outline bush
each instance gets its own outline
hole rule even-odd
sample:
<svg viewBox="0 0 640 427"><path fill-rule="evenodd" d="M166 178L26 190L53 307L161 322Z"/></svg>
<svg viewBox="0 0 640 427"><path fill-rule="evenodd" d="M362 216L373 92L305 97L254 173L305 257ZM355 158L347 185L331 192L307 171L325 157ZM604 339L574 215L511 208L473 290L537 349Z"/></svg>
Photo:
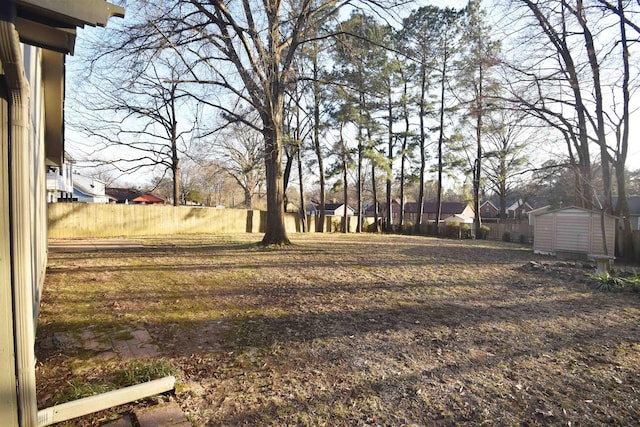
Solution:
<svg viewBox="0 0 640 427"><path fill-rule="evenodd" d="M502 241L507 242L511 242L511 236L510 232L504 232L502 236Z"/></svg>
<svg viewBox="0 0 640 427"><path fill-rule="evenodd" d="M466 239L470 239L472 238L471 227L469 224L462 224L460 228L460 230L461 238Z"/></svg>
<svg viewBox="0 0 640 427"><path fill-rule="evenodd" d="M460 224L457 222L447 222L445 225L445 236L448 238L452 238L456 239L460 238Z"/></svg>
<svg viewBox="0 0 640 427"><path fill-rule="evenodd" d="M430 236L436 236L440 233L437 232L439 231L435 224L436 223L428 223L427 226L427 235Z"/></svg>
<svg viewBox="0 0 640 427"><path fill-rule="evenodd" d="M488 226L482 225L481 224L479 235L477 236L477 240L478 239L486 240L488 236L490 229Z"/></svg>
<svg viewBox="0 0 640 427"><path fill-rule="evenodd" d="M401 233L405 235L411 235L415 234L415 224L412 222L405 222L405 223L401 230Z"/></svg>

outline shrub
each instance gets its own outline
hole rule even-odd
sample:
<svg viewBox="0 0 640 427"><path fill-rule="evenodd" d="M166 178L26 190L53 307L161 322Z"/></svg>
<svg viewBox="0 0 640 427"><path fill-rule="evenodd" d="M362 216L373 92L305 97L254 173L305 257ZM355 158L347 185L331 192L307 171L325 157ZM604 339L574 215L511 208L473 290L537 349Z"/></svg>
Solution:
<svg viewBox="0 0 640 427"><path fill-rule="evenodd" d="M490 229L488 226L482 225L481 224L479 235L477 236L477 240L478 239L486 240L488 236Z"/></svg>
<svg viewBox="0 0 640 427"><path fill-rule="evenodd" d="M507 242L511 242L511 236L510 232L504 232L502 236L502 241Z"/></svg>
<svg viewBox="0 0 640 427"><path fill-rule="evenodd" d="M445 236L449 238L456 238L454 239L460 238L460 224L457 222L447 222L445 226Z"/></svg>
<svg viewBox="0 0 640 427"><path fill-rule="evenodd" d="M428 223L427 226L427 235L430 236L436 236L440 233L438 233L438 229L435 224L436 223Z"/></svg>
<svg viewBox="0 0 640 427"><path fill-rule="evenodd" d="M470 239L472 238L471 227L469 224L462 224L460 228L461 236L464 239Z"/></svg>
<svg viewBox="0 0 640 427"><path fill-rule="evenodd" d="M415 232L415 226L413 222L405 222L400 231L402 234L407 235L413 235Z"/></svg>

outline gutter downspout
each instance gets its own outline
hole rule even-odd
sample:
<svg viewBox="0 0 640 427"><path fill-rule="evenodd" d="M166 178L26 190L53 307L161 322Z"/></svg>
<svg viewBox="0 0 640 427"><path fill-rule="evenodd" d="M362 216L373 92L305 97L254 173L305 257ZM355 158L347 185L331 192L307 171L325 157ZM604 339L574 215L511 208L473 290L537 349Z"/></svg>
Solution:
<svg viewBox="0 0 640 427"><path fill-rule="evenodd" d="M30 238L27 232L30 228L31 209L29 179L27 173L31 169L28 164L29 143L28 118L29 94L29 83L26 79L19 36L15 28L15 7L12 1L1 9L0 28L0 60L3 64L9 95L9 160L9 178L10 182L9 197L11 255L11 277L13 297L14 329L14 343L16 355L16 367L19 425L23 427L35 427L37 423L37 409L35 371L35 328L33 312L33 297Z"/></svg>

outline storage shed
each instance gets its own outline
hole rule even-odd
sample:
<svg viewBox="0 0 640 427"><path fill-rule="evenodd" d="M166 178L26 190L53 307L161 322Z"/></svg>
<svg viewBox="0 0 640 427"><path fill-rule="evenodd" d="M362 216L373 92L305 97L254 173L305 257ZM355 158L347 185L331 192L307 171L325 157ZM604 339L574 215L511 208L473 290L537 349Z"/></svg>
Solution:
<svg viewBox="0 0 640 427"><path fill-rule="evenodd" d="M601 220L601 213L576 207L568 207L556 210L542 210L538 213L534 212L533 224L534 228L534 252L540 254L561 255L566 257L587 258L604 255ZM604 218L607 247L607 255L612 256L614 252L616 218L605 214Z"/></svg>

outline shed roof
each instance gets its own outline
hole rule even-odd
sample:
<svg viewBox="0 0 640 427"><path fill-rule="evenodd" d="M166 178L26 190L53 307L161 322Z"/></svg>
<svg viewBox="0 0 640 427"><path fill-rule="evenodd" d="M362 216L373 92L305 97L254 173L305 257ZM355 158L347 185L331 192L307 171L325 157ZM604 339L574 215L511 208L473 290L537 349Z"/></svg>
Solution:
<svg viewBox="0 0 640 427"><path fill-rule="evenodd" d="M538 216L553 214L566 211L572 210L584 213L585 214L593 214L600 215L602 212L595 210L590 210L585 208L574 206L567 206L569 207L564 207L556 209L550 210L552 209L545 210L546 207L540 208L530 212L532 214ZM605 213L605 216L616 218L615 216Z"/></svg>

